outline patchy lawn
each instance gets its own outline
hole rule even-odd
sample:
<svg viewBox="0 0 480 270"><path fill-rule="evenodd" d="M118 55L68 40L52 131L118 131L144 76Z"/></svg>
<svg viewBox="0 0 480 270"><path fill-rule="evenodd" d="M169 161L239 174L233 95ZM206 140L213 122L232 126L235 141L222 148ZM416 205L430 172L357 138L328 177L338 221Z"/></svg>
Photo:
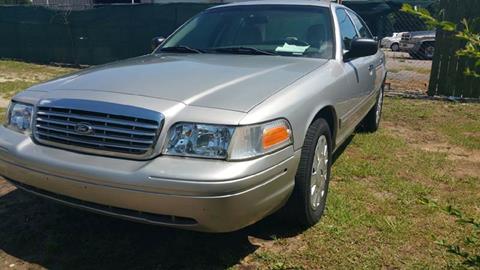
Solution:
<svg viewBox="0 0 480 270"><path fill-rule="evenodd" d="M389 50L385 50L387 67L389 72L386 82L390 84L390 89L397 92L404 92L420 94L426 94L428 87L430 77L432 61L428 60L416 60L411 58L408 53L400 52L393 52Z"/></svg>
<svg viewBox="0 0 480 270"><path fill-rule="evenodd" d="M56 77L75 71L75 69L26 63L22 62L4 60L0 60L0 107L5 107L11 97L16 93L27 88L36 83L42 82L50 79Z"/></svg>
<svg viewBox="0 0 480 270"><path fill-rule="evenodd" d="M469 229L456 223L454 218L420 202L425 199L436 201L442 205L451 204L473 217L480 218L480 104L464 104L387 98L381 130L374 134L357 133L335 163L326 214L319 224L305 231L298 230L276 215L238 232L226 234L204 234L132 223L75 210L33 197L17 190L0 180L0 268L39 269L45 268L58 269L85 268L93 269L116 268L151 269L285 269L289 268L298 269L421 269L460 268L461 261L434 242L442 239L455 243L462 242Z"/></svg>

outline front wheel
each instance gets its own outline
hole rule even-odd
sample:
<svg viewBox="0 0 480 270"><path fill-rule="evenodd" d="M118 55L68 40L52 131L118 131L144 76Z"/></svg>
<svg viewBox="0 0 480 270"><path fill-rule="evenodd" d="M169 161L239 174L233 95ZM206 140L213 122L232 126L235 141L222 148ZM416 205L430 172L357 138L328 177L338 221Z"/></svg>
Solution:
<svg viewBox="0 0 480 270"><path fill-rule="evenodd" d="M295 188L289 203L290 213L295 220L305 227L309 227L315 225L320 219L324 212L328 190L332 160L332 141L331 132L328 124L325 120L320 118L314 121L309 128L302 149L301 159L295 179Z"/></svg>
<svg viewBox="0 0 480 270"><path fill-rule="evenodd" d="M391 46L391 50L395 52L398 52L400 49L400 47L398 43L393 43Z"/></svg>

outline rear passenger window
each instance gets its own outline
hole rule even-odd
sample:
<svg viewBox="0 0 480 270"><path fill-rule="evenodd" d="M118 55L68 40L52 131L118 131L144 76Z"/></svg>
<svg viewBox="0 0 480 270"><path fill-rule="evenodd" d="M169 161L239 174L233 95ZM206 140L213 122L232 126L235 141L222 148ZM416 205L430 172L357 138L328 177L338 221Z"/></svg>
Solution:
<svg viewBox="0 0 480 270"><path fill-rule="evenodd" d="M341 36L342 40L343 50L350 50L351 41L359 37L356 30L352 22L344 9L337 9L336 12L337 17L339 24Z"/></svg>
<svg viewBox="0 0 480 270"><path fill-rule="evenodd" d="M362 19L359 18L358 15L352 12L348 11L348 13L350 16L352 20L360 35L360 37L364 38L373 39L373 37L370 32L368 28Z"/></svg>

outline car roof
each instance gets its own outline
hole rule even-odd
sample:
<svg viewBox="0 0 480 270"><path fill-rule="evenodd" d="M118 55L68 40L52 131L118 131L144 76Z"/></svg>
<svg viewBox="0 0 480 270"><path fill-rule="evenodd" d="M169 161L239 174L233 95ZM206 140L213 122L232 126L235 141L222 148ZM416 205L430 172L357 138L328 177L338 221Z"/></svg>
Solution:
<svg viewBox="0 0 480 270"><path fill-rule="evenodd" d="M227 4L213 7L211 9L226 7L238 6L257 5L287 5L312 6L329 7L332 3L331 1L327 0L300 0L296 1L286 0L264 0L250 1L246 1L236 0L238 1L231 2Z"/></svg>

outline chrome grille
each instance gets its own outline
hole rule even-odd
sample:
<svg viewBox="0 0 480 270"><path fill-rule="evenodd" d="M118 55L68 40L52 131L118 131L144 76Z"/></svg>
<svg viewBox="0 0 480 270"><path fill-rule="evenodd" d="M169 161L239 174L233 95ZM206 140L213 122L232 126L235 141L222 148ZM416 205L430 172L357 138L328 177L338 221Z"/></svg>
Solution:
<svg viewBox="0 0 480 270"><path fill-rule="evenodd" d="M411 34L409 33L404 33L403 35L402 33L401 40L403 41L407 41L411 39Z"/></svg>
<svg viewBox="0 0 480 270"><path fill-rule="evenodd" d="M102 102L78 100L62 100L52 101L43 101L37 106L34 127L34 138L41 143L82 152L95 154L139 159L148 158L152 153L163 123L163 116L159 113L144 109L124 105Z"/></svg>

